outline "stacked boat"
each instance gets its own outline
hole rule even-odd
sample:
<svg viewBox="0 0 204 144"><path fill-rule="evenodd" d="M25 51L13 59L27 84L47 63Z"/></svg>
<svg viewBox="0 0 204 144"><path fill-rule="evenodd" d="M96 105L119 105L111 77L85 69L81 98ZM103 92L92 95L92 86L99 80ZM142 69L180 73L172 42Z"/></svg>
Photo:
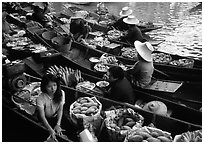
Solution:
<svg viewBox="0 0 204 144"><path fill-rule="evenodd" d="M106 45L97 44L95 48L85 44L69 40L67 33L61 27L60 22L55 21L56 28L52 29L35 26L25 28L26 36L30 40L26 45L16 46L10 46L11 50L14 48L23 49L31 45L38 44L46 50L32 53L21 60L27 68L23 71L8 76L3 72L6 85L3 86L3 109L7 114L3 113L3 123L6 119L8 123L13 123L13 119L9 118L7 113L17 116L19 120L19 125L10 124L16 128L26 122L29 128L33 128L34 130L23 128L31 135L40 136L35 140L44 141L50 135L42 124L37 121L33 115L36 107L35 100L40 92L39 86L42 76L48 72L60 77L62 88L65 92L66 96L62 124L62 128L66 129L63 136L57 136L58 141L79 141L77 134L78 130L77 124L78 114L89 119L84 123L84 127L90 131L95 141L103 142L108 141L120 142L125 141L153 141L157 142L172 141L202 141L202 113L200 109L202 106L202 89L200 80L202 69L201 62L194 60L192 65L191 61L184 66L176 65L174 60L185 59L189 59L182 57L159 52L155 52L155 68L159 71L155 71L153 80L150 86L145 89L134 87L135 101L135 105L111 100L104 97L103 91L107 89L108 85L102 78L104 74L110 66L115 65L121 66L126 71L127 65L131 65L136 61L127 53L134 50L132 46L121 42L116 39L106 39L110 42ZM95 33L108 36L111 32L98 24L96 27L92 26L94 31L88 35L90 39L95 39ZM86 107L86 109L90 108L90 110L85 112L82 108L78 109L75 108L76 103L81 104L82 98L92 103L95 108ZM14 78L22 74L24 78L16 82L19 87L12 91L13 86L7 86L10 84L7 80L14 82ZM52 42L54 37L67 38L68 43L61 45ZM173 74L163 70L168 68L168 71L181 72L184 74L189 71L189 75L181 78L180 79ZM154 107L155 109L161 106L163 110L159 112L150 108L149 105ZM190 72L195 74L198 79L192 80L190 77ZM53 38L44 36L46 32L52 34ZM18 137L22 142L23 136L19 133ZM5 124L8 127L3 127L3 134L9 126ZM162 62L166 59L170 63ZM38 133L33 131L38 129ZM59 20L56 14L55 18ZM96 118L93 122L93 117ZM30 138L31 141L35 138ZM20 84L24 82L23 86Z"/></svg>

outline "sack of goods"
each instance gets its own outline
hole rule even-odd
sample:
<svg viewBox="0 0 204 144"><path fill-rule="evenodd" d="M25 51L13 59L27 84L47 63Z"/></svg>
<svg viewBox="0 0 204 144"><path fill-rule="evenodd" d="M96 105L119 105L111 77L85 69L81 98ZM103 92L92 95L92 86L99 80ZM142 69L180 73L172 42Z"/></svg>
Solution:
<svg viewBox="0 0 204 144"><path fill-rule="evenodd" d="M81 118L87 122L88 122L94 125L96 128L100 126L101 119L101 115L100 114L102 109L102 105L95 97L89 98L91 97L79 97L75 102L70 105L70 117L73 123L77 125L77 119Z"/></svg>
<svg viewBox="0 0 204 144"><path fill-rule="evenodd" d="M110 141L119 142L120 142L124 141L126 134L132 129L137 129L142 127L144 120L143 116L137 113L133 110L129 108L121 108L117 109L108 111L105 111L106 116L105 123L106 129L107 129L110 140Z"/></svg>

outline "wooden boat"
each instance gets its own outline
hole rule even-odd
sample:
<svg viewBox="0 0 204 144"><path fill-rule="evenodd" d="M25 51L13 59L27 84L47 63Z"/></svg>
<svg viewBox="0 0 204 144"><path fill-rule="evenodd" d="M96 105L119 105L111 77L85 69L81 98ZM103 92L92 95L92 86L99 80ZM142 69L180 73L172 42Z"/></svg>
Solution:
<svg viewBox="0 0 204 144"><path fill-rule="evenodd" d="M97 23L95 20L92 19L98 19L98 16L94 14L92 14L90 13L88 17L83 19L86 20L88 22L92 29L92 31L101 31L105 34L109 31L113 29L114 28L98 24ZM53 15L55 21L57 25L64 25L64 23L66 26L66 23L65 23L60 19L64 18L67 19L71 19L69 18L73 15L70 15L62 13L55 13L57 14ZM162 43L163 42L165 41L163 40L156 40L152 38L151 38L146 34L143 32L142 34L144 38L154 46L156 46ZM121 43L123 43L127 45L127 43L123 42ZM143 31L147 31L148 30L144 30L140 29ZM117 39L116 42L118 41Z"/></svg>
<svg viewBox="0 0 204 144"><path fill-rule="evenodd" d="M149 32L154 30L161 29L162 27L162 25L156 24L151 24L150 26L150 23L140 22L141 23L137 26L141 29L141 32L146 33L144 32ZM109 19L102 17L96 13L91 11L86 11L90 14L88 15L94 15L96 19L99 23L100 25L100 21L108 21L112 22L116 20L114 19L119 19L118 17L114 15L113 17L110 13L109 15L111 15L107 18ZM74 14L78 12L76 11L84 11L83 9L77 6L69 5L68 8L69 11L67 13L70 15L76 15Z"/></svg>
<svg viewBox="0 0 204 144"><path fill-rule="evenodd" d="M103 73L97 73L97 72L90 69L91 64L89 60L87 59L90 57L94 55L95 56L100 57L101 55L100 53L96 54L96 52L89 48L88 49L83 47L79 44L74 44L78 47L79 45L79 49L82 50L83 50L83 56L77 57L74 58L72 54L72 56L75 61L70 60L70 56L68 56L69 62L70 64L71 62L73 66L74 65L81 67L79 68L82 69L87 72L87 70L89 74L93 75L101 77L103 76ZM168 94L164 93L163 93L161 94L168 95L168 96L167 100L170 97L172 99L172 94L166 93ZM39 31L42 31L40 32L47 30L45 29L39 29ZM201 98L199 97L197 98L195 98L199 101L200 101ZM181 92L179 92L175 95L173 94L174 96L173 97L177 97L176 95ZM184 99L185 98L179 98L182 100L189 101ZM40 40L41 40L47 44L47 42L46 42L40 38ZM195 92L201 93L200 92L200 91L199 90ZM38 40L39 36L37 35L36 34ZM81 63L81 65L77 65L79 64L80 61ZM193 103L194 101L189 100ZM198 89L200 89L200 87L198 83L199 88ZM180 94L181 96L184 94ZM198 85L193 86L195 87ZM198 104L199 103L201 102L197 102ZM88 55L89 52L89 57ZM86 68L89 67L88 69ZM195 100L195 104L196 102L196 101ZM35 35L34 33L33 35ZM66 58L67 60L67 57ZM85 57L87 58L84 58ZM197 108L198 110L198 107Z"/></svg>
<svg viewBox="0 0 204 144"><path fill-rule="evenodd" d="M200 109L202 102L201 92L202 86L200 82L184 82L181 87L181 85L179 85L183 82L173 81L169 81L169 82L174 84L178 88L174 91L167 91L165 90L159 91L154 88L152 89L144 89L136 88L142 91L147 91L152 94L163 97L163 98L174 101L183 103L184 104L190 107L194 107L196 109ZM80 70L84 71L84 72L94 76L102 78L104 74L104 72L100 72L93 69L92 64L89 60L90 57L101 57L101 53L97 53L96 50L94 50L88 47L84 47L84 46L78 43L73 42L71 47L71 51L67 54L63 53L63 56L64 60L62 61L65 61L71 65L78 68ZM36 35L42 42L47 43L42 38L39 33L39 35ZM157 77L155 78L159 79L158 75L162 76L160 74L155 71L155 73L157 73ZM196 95L196 98L191 96ZM48 45L51 47L49 44Z"/></svg>
<svg viewBox="0 0 204 144"><path fill-rule="evenodd" d="M201 81L202 77L202 61L182 56L170 54L163 52L158 51L154 51L153 53L154 57L154 66L156 69L169 75L169 79L171 77L172 80L193 81ZM116 56L117 59L127 64L132 65L136 62L136 58L131 57L134 50L134 46L131 45L114 39L109 39L110 43L110 45L104 46L97 46L94 48L102 52L100 53L108 53ZM94 37L98 36L96 32L101 33L101 36L106 35L105 37L108 37L107 33L109 30L108 28L98 25L91 25L92 29L93 32L90 32L88 39L85 41L92 41ZM143 34L149 41L153 46L159 45L163 41L152 41L147 35ZM61 17L65 17L70 18L64 14L60 14Z"/></svg>
<svg viewBox="0 0 204 144"><path fill-rule="evenodd" d="M135 101L141 101L143 104L151 101L155 101L155 100L163 102L167 107L169 111L171 117L181 120L195 124L201 125L201 121L202 113L199 111L179 104L162 98L158 96L150 94L146 92L137 90L136 89L134 90L135 96ZM26 64L30 74L38 77L42 77L45 73L48 68L47 67L49 64L49 67L55 65L58 67L62 66L63 67L67 66L69 68L75 69L74 68L68 64L63 65L61 61L58 60L63 60L62 56L58 55L54 57L51 58L53 59L45 62L43 62L47 64L45 65L41 63L36 63L34 59L31 57L24 59L25 64ZM97 83L97 82L102 80L101 78L95 77L88 74L82 72L82 77L83 77L85 81L89 81L93 83ZM104 96L103 95L100 89L96 88L91 91L87 92L89 93L100 96ZM188 116L191 112L193 116L191 117ZM183 115L180 115L181 111L182 111ZM182 116L184 115L186 115L186 117ZM197 117L196 119L195 121L195 117Z"/></svg>
<svg viewBox="0 0 204 144"><path fill-rule="evenodd" d="M44 127L37 122L33 117L33 116L18 108L14 105L10 98L13 97L19 97L14 95L6 90L3 90L3 106L4 110L3 115L3 126L13 128L8 126L15 126L14 129L18 126L22 126L21 129L16 131L16 135L19 136L18 139L12 139L18 141L22 141L24 136L24 132L20 130L22 129L30 132L25 135L30 135L33 137L27 137L26 141L43 141L47 138L48 134ZM158 128L164 131L170 132L173 137L178 134L188 131L192 131L202 129L202 127L197 125L192 124L184 121L169 117L154 114L150 112L139 109L130 104L122 103L111 100L101 97L95 96L100 102L103 106L102 111L106 110L112 106L120 106L132 109L140 114L144 117L144 125L148 125L152 123ZM79 140L76 134L79 129L74 125L70 119L69 112L69 107L77 98L82 97L94 97L94 95L86 93L86 94L69 87L62 86L62 89L65 91L66 95L69 95L69 99L66 99L61 127L66 130L63 134L67 136L67 139L58 138L59 141L73 141L77 142ZM99 141L103 142L110 141L106 127L105 127L102 122L99 131L96 135ZM33 77L28 77L29 80L28 83L35 82L39 82L41 79ZM19 120L17 125L13 125L13 120L14 118ZM11 141L11 137L5 137L9 135L4 135L4 140ZM3 127L3 135L8 130ZM38 130L37 133L33 130ZM5 120L9 120L6 123ZM7 115L12 114L14 115ZM26 127L25 125L26 122Z"/></svg>

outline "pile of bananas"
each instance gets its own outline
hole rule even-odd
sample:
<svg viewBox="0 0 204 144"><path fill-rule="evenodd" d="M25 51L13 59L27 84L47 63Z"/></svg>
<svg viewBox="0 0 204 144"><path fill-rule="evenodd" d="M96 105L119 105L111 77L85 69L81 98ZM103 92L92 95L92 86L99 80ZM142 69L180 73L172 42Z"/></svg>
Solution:
<svg viewBox="0 0 204 144"><path fill-rule="evenodd" d="M151 54L153 55L153 62L167 64L165 63L169 63L172 59L170 55L169 54L161 53L155 53Z"/></svg>
<svg viewBox="0 0 204 144"><path fill-rule="evenodd" d="M83 81L83 79L81 75L81 71L76 69L77 70L74 70L70 68L59 66L54 65L52 66L51 66L48 68L47 73L49 73L61 78L63 84L67 86L73 86L71 85L76 84L82 81Z"/></svg>
<svg viewBox="0 0 204 144"><path fill-rule="evenodd" d="M195 130L197 131L189 132L190 131L180 134L182 135L178 135L176 137L175 135L174 142L202 142L202 130Z"/></svg>
<svg viewBox="0 0 204 144"><path fill-rule="evenodd" d="M172 138L170 133L163 131L162 130L157 128L149 127L144 126L144 127L137 129L136 129L129 131L125 139L125 141L132 142L172 142Z"/></svg>

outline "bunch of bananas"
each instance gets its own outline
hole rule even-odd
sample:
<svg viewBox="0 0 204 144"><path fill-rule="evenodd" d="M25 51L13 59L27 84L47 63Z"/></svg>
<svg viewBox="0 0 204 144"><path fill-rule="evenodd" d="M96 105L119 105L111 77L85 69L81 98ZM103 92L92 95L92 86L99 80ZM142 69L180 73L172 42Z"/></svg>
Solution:
<svg viewBox="0 0 204 144"><path fill-rule="evenodd" d="M77 70L74 70L70 68L59 66L54 65L52 66L51 66L48 68L47 73L49 73L61 78L63 84L67 86L73 86L71 85L76 84L82 81L83 81L83 79L81 75L81 71L76 69Z"/></svg>

